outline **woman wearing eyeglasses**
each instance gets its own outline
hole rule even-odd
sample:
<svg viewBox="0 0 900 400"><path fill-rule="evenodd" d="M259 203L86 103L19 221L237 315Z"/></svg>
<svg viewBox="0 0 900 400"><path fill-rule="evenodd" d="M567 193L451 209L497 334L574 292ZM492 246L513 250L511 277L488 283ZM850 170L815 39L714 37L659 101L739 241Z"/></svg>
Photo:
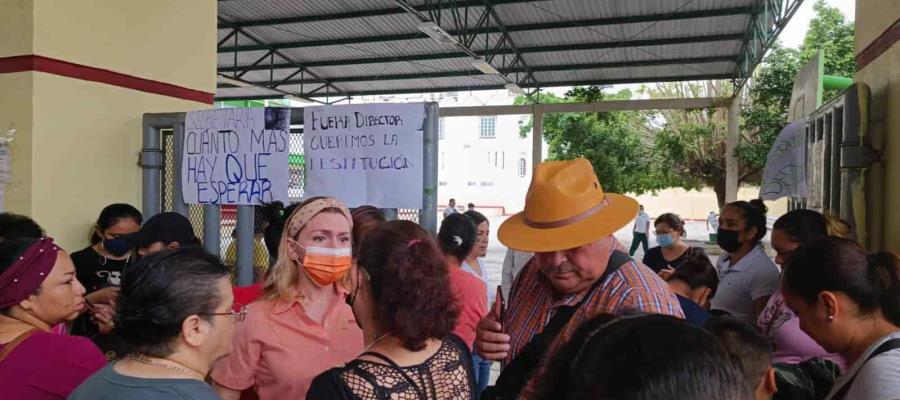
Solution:
<svg viewBox="0 0 900 400"><path fill-rule="evenodd" d="M132 351L121 360L107 366L89 378L70 395L69 400L156 399L217 400L216 394L204 380L215 362L230 352L234 328L242 320L244 313L232 311L233 299L228 268L221 264L217 258L196 247L186 247L174 250L167 250L147 257L131 268L125 278L117 305L116 331L127 343Z"/></svg>
<svg viewBox="0 0 900 400"><path fill-rule="evenodd" d="M278 259L268 275L263 298L249 306L248 320L235 331L233 353L219 362L211 373L217 393L226 400L240 398L241 391L254 390L260 399L304 399L312 379L325 370L353 359L363 348L363 336L346 301L347 291L341 284L352 264L352 218L348 209L335 199L324 197L309 198L294 210L286 222L279 247Z"/></svg>

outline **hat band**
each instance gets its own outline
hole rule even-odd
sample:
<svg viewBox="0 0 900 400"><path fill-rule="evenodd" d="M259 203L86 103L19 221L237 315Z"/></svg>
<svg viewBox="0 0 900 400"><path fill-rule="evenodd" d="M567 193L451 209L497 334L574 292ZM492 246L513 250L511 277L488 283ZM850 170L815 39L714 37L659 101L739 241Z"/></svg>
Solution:
<svg viewBox="0 0 900 400"><path fill-rule="evenodd" d="M533 221L524 216L523 221L526 226L537 229L548 229L559 228L579 222L595 214L607 206L612 202L607 198L605 198L595 206L583 212L571 217L562 220L547 222L541 222Z"/></svg>

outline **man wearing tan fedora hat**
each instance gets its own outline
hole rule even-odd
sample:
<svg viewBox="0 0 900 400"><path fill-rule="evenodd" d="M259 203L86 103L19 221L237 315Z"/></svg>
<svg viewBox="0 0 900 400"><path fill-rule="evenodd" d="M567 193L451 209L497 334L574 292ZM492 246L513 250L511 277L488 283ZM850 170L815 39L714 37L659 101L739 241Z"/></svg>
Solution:
<svg viewBox="0 0 900 400"><path fill-rule="evenodd" d="M538 164L526 197L525 210L504 222L498 231L499 240L509 248L536 253L535 257L520 273L511 289L508 310L502 310L500 303L479 323L476 342L477 350L485 359L504 361L504 369L494 386L481 398L486 399L527 398L534 384L533 379L543 364L574 332L583 321L602 313L619 314L626 311L664 314L684 317L677 298L653 271L630 258L612 234L633 220L638 211L638 201L623 195L604 192L591 164L584 158L569 161L552 161Z"/></svg>

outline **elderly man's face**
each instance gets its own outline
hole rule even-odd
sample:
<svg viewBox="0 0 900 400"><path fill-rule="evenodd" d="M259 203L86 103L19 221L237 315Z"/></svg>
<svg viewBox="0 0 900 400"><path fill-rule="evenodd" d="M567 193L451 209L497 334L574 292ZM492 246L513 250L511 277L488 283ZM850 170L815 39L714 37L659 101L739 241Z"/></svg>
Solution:
<svg viewBox="0 0 900 400"><path fill-rule="evenodd" d="M612 237L608 236L597 241L572 249L553 252L537 253L536 260L541 271L559 294L568 294L577 293L587 289L598 279L602 276L606 269L613 242Z"/></svg>

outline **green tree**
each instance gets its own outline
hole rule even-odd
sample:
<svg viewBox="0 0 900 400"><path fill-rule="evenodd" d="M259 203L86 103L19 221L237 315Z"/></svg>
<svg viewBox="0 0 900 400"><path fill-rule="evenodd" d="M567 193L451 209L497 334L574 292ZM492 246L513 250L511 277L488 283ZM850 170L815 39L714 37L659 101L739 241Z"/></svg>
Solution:
<svg viewBox="0 0 900 400"><path fill-rule="evenodd" d="M662 189L668 186L652 158L652 150L645 132L646 116L638 112L595 112L591 113L561 113L545 114L543 126L544 139L548 144L548 160L568 160L583 156L591 162L606 191L621 193L643 193ZM542 103L591 102L605 100L626 100L631 98L631 91L625 90L614 93L604 93L600 87L575 87L563 97L541 94L538 100ZM521 135L528 135L533 127L530 122L521 128ZM530 104L531 100L520 96L515 104Z"/></svg>
<svg viewBox="0 0 900 400"><path fill-rule="evenodd" d="M853 51L854 41L854 23L846 21L839 9L829 6L822 0L818 0L813 7L815 16L811 21L803 43L799 50L787 48L777 45L771 50L757 70L748 91L747 101L742 111L742 142L735 151L743 166L754 173L750 178L750 183L758 183L760 173L764 167L767 155L778 134L787 122L787 116L794 80L799 69L813 58L820 49L824 52L824 74L831 75L852 77L856 68ZM833 91L827 91L822 95L826 101L839 93Z"/></svg>

